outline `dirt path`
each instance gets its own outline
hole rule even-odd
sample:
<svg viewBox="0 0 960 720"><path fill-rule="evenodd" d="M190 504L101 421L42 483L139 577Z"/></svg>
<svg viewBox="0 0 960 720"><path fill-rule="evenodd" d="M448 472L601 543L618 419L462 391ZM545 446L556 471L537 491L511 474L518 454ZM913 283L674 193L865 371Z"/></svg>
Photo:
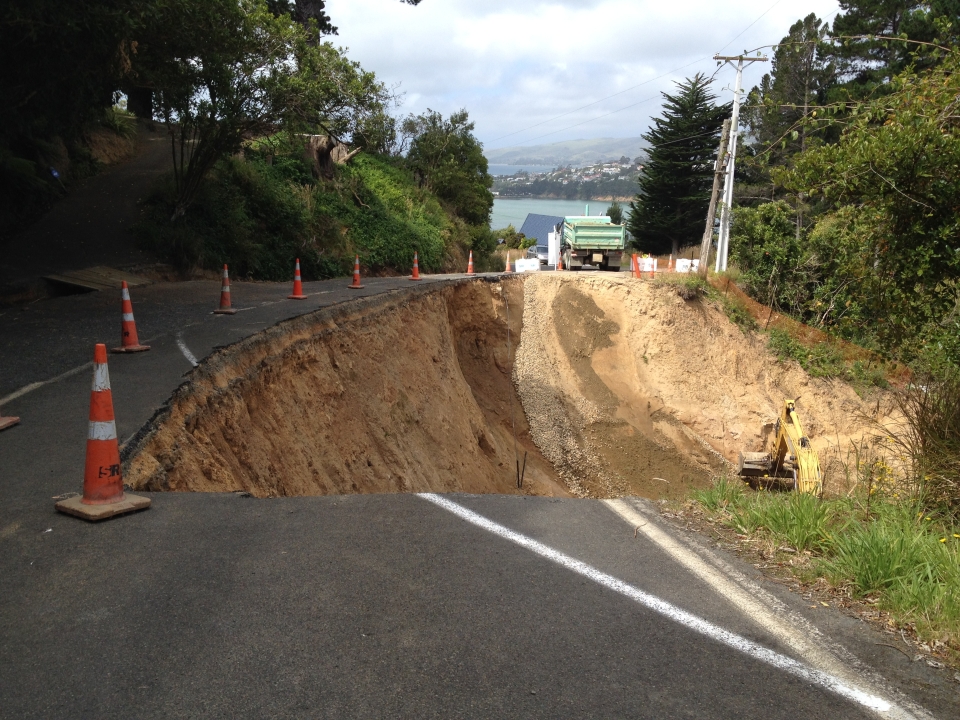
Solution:
<svg viewBox="0 0 960 720"><path fill-rule="evenodd" d="M40 277L46 274L99 265L122 267L155 262L155 258L139 248L131 231L139 217L139 203L153 185L171 166L169 141L163 133L144 130L140 134L137 153L133 158L110 167L88 180L52 207L49 212L28 229L7 241L3 247L3 262L0 266L0 297L28 299L43 295L44 287Z"/></svg>

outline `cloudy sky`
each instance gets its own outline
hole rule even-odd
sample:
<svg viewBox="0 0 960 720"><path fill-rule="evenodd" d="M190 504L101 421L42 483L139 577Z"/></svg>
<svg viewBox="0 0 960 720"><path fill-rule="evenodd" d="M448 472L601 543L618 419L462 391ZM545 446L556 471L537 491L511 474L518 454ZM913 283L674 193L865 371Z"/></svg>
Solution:
<svg viewBox="0 0 960 720"><path fill-rule="evenodd" d="M673 82L700 72L711 74L715 71L714 53L733 55L778 42L796 20L811 12L830 20L838 10L837 0L738 0L732 4L689 0L424 0L415 8L393 0L328 0L327 9L340 34L331 40L349 49L349 55L405 95L399 114L418 113L430 108L446 114L465 107L476 124L475 133L488 149L518 145L532 145L579 138L634 137L646 129L651 115L659 114L661 90L670 90ZM714 87L724 100L730 99L735 73L731 68L719 71ZM755 63L744 75L747 89L757 83L768 63Z"/></svg>

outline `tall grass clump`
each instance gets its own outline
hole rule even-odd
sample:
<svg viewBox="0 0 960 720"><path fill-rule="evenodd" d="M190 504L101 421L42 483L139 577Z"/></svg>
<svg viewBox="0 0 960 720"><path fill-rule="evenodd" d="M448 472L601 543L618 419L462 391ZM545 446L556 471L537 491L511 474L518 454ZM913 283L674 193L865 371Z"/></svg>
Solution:
<svg viewBox="0 0 960 720"><path fill-rule="evenodd" d="M837 591L854 598L869 598L874 607L888 611L899 625L914 627L920 639L943 642L960 658L960 524L951 513L931 511L917 498L897 499L892 491L865 486L854 496L824 499L792 492L750 491L737 481L720 477L710 489L694 491L692 498L710 514L735 531L759 541L772 556L787 550L792 562L784 565L806 580L815 575L827 579Z"/></svg>
<svg viewBox="0 0 960 720"><path fill-rule="evenodd" d="M950 363L933 368L927 367L915 375L912 382L895 394L897 406L903 419L899 425L884 429L888 441L910 465L910 477L915 495L925 507L943 510L960 519L960 369Z"/></svg>
<svg viewBox="0 0 960 720"><path fill-rule="evenodd" d="M674 289L683 300L693 300L704 296L708 293L709 285L698 273L674 274L661 274L655 276L654 284L659 287L669 287Z"/></svg>

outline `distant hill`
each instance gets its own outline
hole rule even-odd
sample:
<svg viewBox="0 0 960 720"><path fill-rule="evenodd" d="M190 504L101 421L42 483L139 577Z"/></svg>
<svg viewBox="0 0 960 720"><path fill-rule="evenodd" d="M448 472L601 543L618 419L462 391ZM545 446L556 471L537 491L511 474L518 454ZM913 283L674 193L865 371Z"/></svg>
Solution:
<svg viewBox="0 0 960 720"><path fill-rule="evenodd" d="M616 160L625 155L632 159L644 153L645 141L641 138L606 138L573 140L541 145L519 146L485 150L484 154L490 164L525 165L547 165L551 166L572 165L577 166Z"/></svg>

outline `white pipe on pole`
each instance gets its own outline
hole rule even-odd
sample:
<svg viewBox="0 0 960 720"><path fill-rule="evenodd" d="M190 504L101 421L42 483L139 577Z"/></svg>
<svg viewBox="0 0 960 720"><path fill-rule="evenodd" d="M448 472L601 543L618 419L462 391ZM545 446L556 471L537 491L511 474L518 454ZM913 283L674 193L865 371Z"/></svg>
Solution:
<svg viewBox="0 0 960 720"><path fill-rule="evenodd" d="M733 197L735 163L739 130L739 114L743 64L743 57L738 59L731 124L731 132L729 145L728 165L724 183L723 202L721 212L717 254L715 268L715 272L725 271L727 267L729 244L729 237Z"/></svg>

